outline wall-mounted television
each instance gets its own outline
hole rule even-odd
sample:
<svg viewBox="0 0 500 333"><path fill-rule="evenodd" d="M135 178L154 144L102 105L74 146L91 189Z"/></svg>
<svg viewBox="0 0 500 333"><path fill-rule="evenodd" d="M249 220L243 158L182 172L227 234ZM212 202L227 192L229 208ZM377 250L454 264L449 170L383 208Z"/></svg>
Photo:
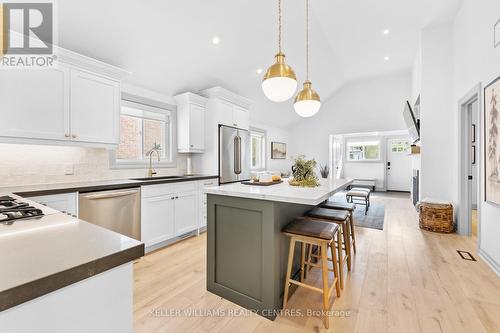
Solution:
<svg viewBox="0 0 500 333"><path fill-rule="evenodd" d="M419 122L416 118L414 113L409 102L407 100L404 108L403 115L409 135L413 142L414 143L420 140L420 129Z"/></svg>

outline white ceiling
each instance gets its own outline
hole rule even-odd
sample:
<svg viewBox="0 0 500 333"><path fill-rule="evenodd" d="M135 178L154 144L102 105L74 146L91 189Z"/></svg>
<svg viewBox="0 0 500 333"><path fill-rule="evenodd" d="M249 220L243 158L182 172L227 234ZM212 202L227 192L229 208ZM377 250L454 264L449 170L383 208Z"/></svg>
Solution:
<svg viewBox="0 0 500 333"><path fill-rule="evenodd" d="M172 1L151 0L147 1L127 0L66 0L58 2L59 44L66 48L123 68L131 72L130 83L170 95L220 85L253 100L252 120L286 127L300 118L293 112L292 101L276 104L266 100L260 88L262 74L256 74L257 68L266 69L273 61L277 46L276 1L270 0L194 0ZM417 48L419 31L423 26L452 19L462 0L311 0L310 45L310 79L324 101L347 81L359 79L410 68ZM296 71L300 86L304 79L304 1L283 1L283 47L288 62ZM212 45L213 36L220 36L220 45ZM385 28L391 29L390 35L382 35ZM390 61L383 61L386 55L390 57Z"/></svg>

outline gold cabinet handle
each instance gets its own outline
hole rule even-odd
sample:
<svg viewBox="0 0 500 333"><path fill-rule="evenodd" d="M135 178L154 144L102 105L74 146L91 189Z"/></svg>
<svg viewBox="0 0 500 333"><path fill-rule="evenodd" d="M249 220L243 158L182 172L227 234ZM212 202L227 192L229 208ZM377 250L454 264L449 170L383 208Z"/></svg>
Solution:
<svg viewBox="0 0 500 333"><path fill-rule="evenodd" d="M72 134L71 137L73 138L77 138L77 135L76 134Z"/></svg>
<svg viewBox="0 0 500 333"><path fill-rule="evenodd" d="M70 136L70 134L67 134L67 133L63 135L67 138L71 137Z"/></svg>

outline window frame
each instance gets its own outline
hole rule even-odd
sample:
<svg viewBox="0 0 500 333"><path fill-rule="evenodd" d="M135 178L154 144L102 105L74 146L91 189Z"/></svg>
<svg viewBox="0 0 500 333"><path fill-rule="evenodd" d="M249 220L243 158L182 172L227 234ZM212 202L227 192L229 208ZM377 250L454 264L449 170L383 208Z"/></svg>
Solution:
<svg viewBox="0 0 500 333"><path fill-rule="evenodd" d="M345 150L345 156L346 162L351 163L363 163L380 162L382 159L382 145L380 141L380 140L354 140L350 141L347 141L345 145L346 145ZM350 150L349 148L353 146L359 146L363 146L362 155L363 153L363 159L359 160L353 159L350 158ZM366 159L365 156L365 147L368 146L372 146L374 145L378 146L378 157L375 159Z"/></svg>
<svg viewBox="0 0 500 333"><path fill-rule="evenodd" d="M126 93L122 93L122 97L120 103L119 118L122 114L122 106L129 106L149 113L158 113L167 117L165 131L166 133L165 140L168 144L166 155L160 162L154 162L153 166L156 168L177 168L177 144L176 125L177 109L175 105L168 104L143 97ZM139 160L121 160L117 158L117 148L110 150L109 156L110 158L110 169L146 169L149 165L149 159ZM166 146L165 142L161 144L163 148Z"/></svg>
<svg viewBox="0 0 500 333"><path fill-rule="evenodd" d="M266 170L267 160L267 132L264 130L256 128L251 127L249 133L250 131L250 170L253 171L262 171ZM258 135L262 137L261 148L261 160L262 162L260 167L253 167L252 164L252 135Z"/></svg>

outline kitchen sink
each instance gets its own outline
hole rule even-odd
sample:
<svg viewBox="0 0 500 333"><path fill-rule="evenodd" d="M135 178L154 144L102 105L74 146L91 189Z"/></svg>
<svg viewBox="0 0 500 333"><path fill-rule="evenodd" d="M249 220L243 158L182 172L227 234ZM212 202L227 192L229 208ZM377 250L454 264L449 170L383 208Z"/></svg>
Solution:
<svg viewBox="0 0 500 333"><path fill-rule="evenodd" d="M157 177L153 177L137 178L133 178L130 180L143 181L148 181L161 180L176 179L180 179L185 178L182 176L161 176Z"/></svg>

